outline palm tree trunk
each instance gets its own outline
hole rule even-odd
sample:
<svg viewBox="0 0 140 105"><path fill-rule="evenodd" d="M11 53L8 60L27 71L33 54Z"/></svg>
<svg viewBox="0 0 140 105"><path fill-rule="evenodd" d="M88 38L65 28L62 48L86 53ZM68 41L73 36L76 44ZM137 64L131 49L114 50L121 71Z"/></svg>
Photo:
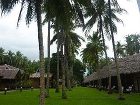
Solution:
<svg viewBox="0 0 140 105"><path fill-rule="evenodd" d="M36 7L37 19L38 33L38 38L39 48L39 52L40 66L40 105L45 105L45 80L44 76L45 72L44 57L44 53L43 40L42 27L41 12L41 0L37 0L36 3Z"/></svg>
<svg viewBox="0 0 140 105"><path fill-rule="evenodd" d="M67 81L67 88L70 92L71 91L71 87L70 78L70 73L68 65L68 62L66 58L65 57L66 61L65 60L66 64L66 71L67 79L66 77Z"/></svg>
<svg viewBox="0 0 140 105"><path fill-rule="evenodd" d="M65 54L64 58L65 64L66 75L66 79L67 83L66 81L67 85L67 89L70 91L71 91L70 80L70 73L68 63L68 48L69 50L68 46L68 42L67 38L69 37L65 36L65 40L64 43L65 41L64 46L64 56Z"/></svg>
<svg viewBox="0 0 140 105"><path fill-rule="evenodd" d="M98 88L101 92L101 87L102 83L100 75L100 71L101 70L97 69L98 81Z"/></svg>
<svg viewBox="0 0 140 105"><path fill-rule="evenodd" d="M74 82L73 75L73 64L71 64L70 69L70 79L71 89L74 85L73 80Z"/></svg>
<svg viewBox="0 0 140 105"><path fill-rule="evenodd" d="M46 90L47 92L46 97L49 97L50 96L49 91L49 82L50 68L50 19L48 22L48 58L47 71L47 85Z"/></svg>
<svg viewBox="0 0 140 105"><path fill-rule="evenodd" d="M119 71L118 61L115 48L115 44L113 32L112 25L111 14L112 16L111 7L110 0L108 0L109 12L109 16L110 28L112 40L112 42L114 54L115 63L116 67L117 77L118 83L119 97L118 99L122 99L120 100L124 99L123 94L122 86L121 79Z"/></svg>
<svg viewBox="0 0 140 105"><path fill-rule="evenodd" d="M59 91L59 51L60 41L59 43L60 39L58 34L57 39L57 75L56 84L56 88L55 92L58 93Z"/></svg>
<svg viewBox="0 0 140 105"><path fill-rule="evenodd" d="M97 83L98 81L98 89L101 90L102 81L101 80L100 74L99 63L99 58L97 50L96 53L96 67L98 79Z"/></svg>
<svg viewBox="0 0 140 105"><path fill-rule="evenodd" d="M65 82L65 67L66 69L65 65L65 61L64 58L65 60L64 56L66 55L63 55L63 44L61 46L61 60L62 74L62 99L67 99L66 91ZM63 41L64 43L64 40L63 29L62 32Z"/></svg>
<svg viewBox="0 0 140 105"><path fill-rule="evenodd" d="M71 51L70 56L70 60L69 67L70 73L70 77L69 81L70 79L70 84L71 88L71 90L74 85L73 70L74 58L74 52L72 47L70 47Z"/></svg>
<svg viewBox="0 0 140 105"><path fill-rule="evenodd" d="M109 82L109 88L108 93L111 94L112 93L111 90L111 77L110 68L108 56L107 54L105 40L102 26L102 19L101 15L99 16L100 20L100 29L101 33L100 31L103 41L104 50L106 61L106 63L108 68Z"/></svg>
<svg viewBox="0 0 140 105"><path fill-rule="evenodd" d="M111 94L112 93L111 90L111 77L110 68L109 61L107 53L105 46L105 41L103 33L103 29L102 31L102 35L104 47L104 50L105 54L106 62L108 69L109 81L109 88L108 93Z"/></svg>

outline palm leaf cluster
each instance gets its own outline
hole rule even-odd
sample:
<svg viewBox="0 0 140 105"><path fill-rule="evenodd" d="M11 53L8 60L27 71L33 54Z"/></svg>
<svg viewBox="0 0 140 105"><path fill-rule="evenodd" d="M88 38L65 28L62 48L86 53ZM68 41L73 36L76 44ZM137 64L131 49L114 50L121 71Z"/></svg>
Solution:
<svg viewBox="0 0 140 105"><path fill-rule="evenodd" d="M139 53L140 51L140 35L138 34L131 34L127 36L126 39L126 44L127 42L126 46L125 44L126 50L127 55L132 55L136 53Z"/></svg>
<svg viewBox="0 0 140 105"><path fill-rule="evenodd" d="M89 41L89 42L86 47L82 52L83 57L82 55L83 61L83 62L88 63L88 67L89 65L92 69L93 67L93 69L95 72L98 67L99 60L101 57L103 53L103 47L101 37L99 37L97 32L94 32L92 37L90 36L88 37Z"/></svg>
<svg viewBox="0 0 140 105"><path fill-rule="evenodd" d="M140 35L138 34L129 34L131 35L127 35L125 38L126 41L125 44L122 44L119 42L116 43L116 48L117 56L121 58L127 56L127 55L131 55L138 54L140 50Z"/></svg>
<svg viewBox="0 0 140 105"><path fill-rule="evenodd" d="M6 0L1 0L1 6L2 14L5 14L11 12L12 9L17 5L21 5L21 7L19 12L19 16L17 22L17 27L20 20L24 9L27 9L26 14L25 21L26 19L26 24L30 24L30 23L34 18L37 19L36 8L36 4L37 4L36 0L8 0L4 1Z"/></svg>
<svg viewBox="0 0 140 105"><path fill-rule="evenodd" d="M30 60L19 51L18 51L15 53L9 50L8 52L4 52L6 51L2 48L0 48L0 63L1 65L6 64L19 68L25 71L25 72L29 72L30 73L34 72L35 69L37 69L37 67L33 67L34 65L32 64L36 62L34 61L32 61Z"/></svg>

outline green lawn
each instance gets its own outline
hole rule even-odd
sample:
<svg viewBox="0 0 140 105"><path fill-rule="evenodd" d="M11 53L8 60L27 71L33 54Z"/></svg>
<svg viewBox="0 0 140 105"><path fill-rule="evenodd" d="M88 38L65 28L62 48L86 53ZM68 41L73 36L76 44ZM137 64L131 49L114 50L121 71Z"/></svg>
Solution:
<svg viewBox="0 0 140 105"><path fill-rule="evenodd" d="M107 93L103 91L99 92L98 90L91 88L87 88L77 87L79 88L75 88L70 92L68 92L68 99L61 99L61 95L60 93L58 94L53 91L55 90L51 90L50 93L51 97L47 99L46 100L46 105L140 105L140 94L125 94L125 96L126 100L120 101L121 100L117 100L117 94L108 95ZM0 93L0 105L39 105L39 90L35 90L31 91L30 90L28 91L24 91L20 93L19 91L13 92L11 92L6 95Z"/></svg>

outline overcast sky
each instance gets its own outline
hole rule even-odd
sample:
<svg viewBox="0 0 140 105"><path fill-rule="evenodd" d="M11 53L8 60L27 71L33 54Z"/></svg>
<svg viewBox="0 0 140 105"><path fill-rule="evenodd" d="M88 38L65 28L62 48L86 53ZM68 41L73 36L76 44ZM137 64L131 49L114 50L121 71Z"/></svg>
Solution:
<svg viewBox="0 0 140 105"><path fill-rule="evenodd" d="M2 47L7 50L6 51L10 50L14 52L19 51L21 52L30 59L35 60L33 59L37 60L39 56L38 53L38 42L36 22L34 21L31 23L29 27L27 26L26 25L24 17L25 17L23 13L23 18L21 19L19 27L17 29L16 24L17 20L19 11L19 6L17 6L11 13L5 16L0 17L0 47ZM126 9L128 13L121 16L119 17L123 20L124 24L125 25L117 24L118 28L118 34L116 35L115 36L116 41L121 41L123 44L125 35L133 33L140 33L140 15L136 0L118 0L119 3L122 8ZM47 52L46 48L47 44L47 26L43 26L44 43L45 51L45 56L47 56ZM113 56L113 54L111 50L112 47L109 45L111 45L111 41L106 43L110 46L108 53L111 56ZM57 52L56 51L56 47L54 43L51 47L51 53ZM79 34L84 36L84 34L81 29L76 29L76 32ZM85 43L81 43L83 44L81 48L81 49L85 47ZM53 36L53 32L51 32L51 37Z"/></svg>

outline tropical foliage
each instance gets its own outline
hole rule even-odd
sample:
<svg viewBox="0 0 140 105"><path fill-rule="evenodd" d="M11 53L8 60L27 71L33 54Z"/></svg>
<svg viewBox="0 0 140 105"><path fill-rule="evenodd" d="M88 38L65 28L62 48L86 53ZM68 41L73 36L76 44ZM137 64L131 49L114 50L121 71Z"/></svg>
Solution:
<svg viewBox="0 0 140 105"><path fill-rule="evenodd" d="M103 48L102 41L100 36L98 36L98 32L94 32L93 35L88 37L89 42L88 43L86 47L82 52L82 56L83 60L84 63L89 64L86 66L90 67L90 69L94 70L92 71L97 71L97 70L99 67L99 61L103 54Z"/></svg>
<svg viewBox="0 0 140 105"><path fill-rule="evenodd" d="M4 52L6 51L2 48L0 48L0 60L1 58L0 63L1 65L6 64L13 66L17 68L19 68L23 70L24 70L25 73L30 74L34 72L36 69L37 71L38 65L39 64L35 61L32 61L30 60L19 51L18 51L15 53L9 50L10 51Z"/></svg>
<svg viewBox="0 0 140 105"><path fill-rule="evenodd" d="M116 47L116 51L118 58L123 57L125 57L126 56L125 51L125 45L123 45L119 42L117 42Z"/></svg>
<svg viewBox="0 0 140 105"><path fill-rule="evenodd" d="M83 74L85 71L84 65L83 64L80 60L76 59L75 59L73 63L73 82L75 82L79 84L81 84L83 80ZM50 59L51 63L50 61L50 73L53 74L53 79L55 82L53 83L56 83L57 79L56 76L57 78L57 71L56 73L57 69L57 53L53 53L51 58ZM59 65L60 70L59 72L60 76L59 74L59 79L62 79L62 74L61 65ZM47 66L47 61L46 64ZM55 84L54 85L55 88ZM47 68L46 69L47 71Z"/></svg>
<svg viewBox="0 0 140 105"><path fill-rule="evenodd" d="M138 34L131 34L127 36L126 37L126 54L128 55L132 55L136 53L139 53L140 51L140 35Z"/></svg>

